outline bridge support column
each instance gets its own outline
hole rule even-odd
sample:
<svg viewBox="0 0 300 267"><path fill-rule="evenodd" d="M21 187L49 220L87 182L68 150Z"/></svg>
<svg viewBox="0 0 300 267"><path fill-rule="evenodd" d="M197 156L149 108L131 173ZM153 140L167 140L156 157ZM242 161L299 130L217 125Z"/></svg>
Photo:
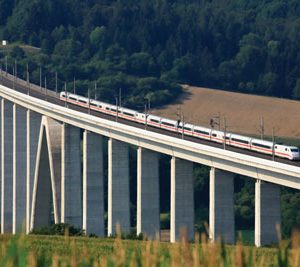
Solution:
<svg viewBox="0 0 300 267"><path fill-rule="evenodd" d="M41 125L41 115L32 111L27 110L27 158L26 165L27 163L26 186L26 233L29 233L30 229L31 208L32 204L33 187L36 162L37 151L39 138L39 134Z"/></svg>
<svg viewBox="0 0 300 267"><path fill-rule="evenodd" d="M158 235L160 231L160 208L159 204L160 200L159 193L159 154L155 152L149 150L143 149L140 146L137 151L137 236L141 233L150 238L154 239L156 235Z"/></svg>
<svg viewBox="0 0 300 267"><path fill-rule="evenodd" d="M255 187L255 244L257 247L278 242L278 237L276 228L277 224L279 227L281 222L280 203L280 186L257 180Z"/></svg>
<svg viewBox="0 0 300 267"><path fill-rule="evenodd" d="M62 138L61 123L44 116L42 118L39 135L34 176L34 183L33 187L30 226L30 230L41 227L49 226L54 219L54 223L60 222L61 187L61 142ZM52 216L52 211L54 211L54 218Z"/></svg>
<svg viewBox="0 0 300 267"><path fill-rule="evenodd" d="M119 224L123 233L128 233L130 230L130 209L129 202L130 204L129 177L129 153L127 144L110 138L108 142L108 236L114 234L116 225Z"/></svg>
<svg viewBox="0 0 300 267"><path fill-rule="evenodd" d="M188 161L183 160L172 157L171 162L171 207L170 214L171 212L170 231L170 240L172 243L176 242L179 238L182 230L183 238L192 239L194 238L194 197L193 174L193 163Z"/></svg>
<svg viewBox="0 0 300 267"><path fill-rule="evenodd" d="M13 218L12 233L14 234L22 231L22 225L25 221L26 217L26 177L27 169L26 171L27 155L27 146L27 135L27 111L25 108L18 106L14 103L13 110L13 211Z"/></svg>
<svg viewBox="0 0 300 267"><path fill-rule="evenodd" d="M1 233L12 233L12 225L13 185L13 104L10 102L3 99L1 101L1 155L2 153L1 160Z"/></svg>
<svg viewBox="0 0 300 267"><path fill-rule="evenodd" d="M210 187L209 210L209 235L211 240L215 241L219 238L223 238L224 242L232 244L235 243L235 231L234 208L234 200L233 196L234 192L233 173L217 170L215 168L211 168L210 173Z"/></svg>
<svg viewBox="0 0 300 267"><path fill-rule="evenodd" d="M85 129L83 137L83 230L85 230L87 235L91 234L95 234L98 236L104 236L104 207L103 168L103 150L102 137L96 134L89 132Z"/></svg>
<svg viewBox="0 0 300 267"><path fill-rule="evenodd" d="M81 179L81 168L80 145L80 128L75 127L67 124L62 124L62 171L61 178L62 176L61 187L61 223L68 223L76 227L82 227L82 202Z"/></svg>

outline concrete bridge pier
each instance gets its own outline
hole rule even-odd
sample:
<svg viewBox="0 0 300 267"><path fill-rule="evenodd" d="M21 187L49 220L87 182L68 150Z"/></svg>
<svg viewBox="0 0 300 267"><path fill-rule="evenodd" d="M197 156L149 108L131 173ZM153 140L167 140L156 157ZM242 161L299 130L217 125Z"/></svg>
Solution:
<svg viewBox="0 0 300 267"><path fill-rule="evenodd" d="M61 186L61 145L62 136L61 123L44 116L42 118L39 135L36 157L32 198L32 203L30 217L30 230L41 227L50 225L52 221L51 211L53 207L54 215L54 223L60 222L60 218ZM29 154L33 153L32 149Z"/></svg>
<svg viewBox="0 0 300 267"><path fill-rule="evenodd" d="M129 155L128 144L110 138L108 142L108 232L108 236L114 235L116 225L119 224L121 228L122 233L128 233L130 230L130 210L129 171Z"/></svg>
<svg viewBox="0 0 300 267"><path fill-rule="evenodd" d="M189 161L178 159L173 156L171 160L171 192L170 225L170 241L173 243L177 241L180 238L182 233L187 239L194 239L194 196L193 173L193 163Z"/></svg>
<svg viewBox="0 0 300 267"><path fill-rule="evenodd" d="M26 233L29 233L30 229L31 208L32 202L33 190L34 180L36 161L37 152L39 137L39 133L41 125L41 115L37 113L27 109L27 133L26 137L27 139L27 151L26 162L27 168L26 166L27 171L26 176Z"/></svg>
<svg viewBox="0 0 300 267"><path fill-rule="evenodd" d="M234 190L234 182L233 184L234 177L233 173L222 171L211 167L210 174L210 186L209 209L209 234L210 240L215 241L219 238L223 238L225 243L234 244L235 242L235 231L234 208L234 200L233 196Z"/></svg>
<svg viewBox="0 0 300 267"><path fill-rule="evenodd" d="M160 211L159 180L159 154L155 152L139 147L137 151L137 236L141 233L150 239L154 239L159 234L160 230Z"/></svg>
<svg viewBox="0 0 300 267"><path fill-rule="evenodd" d="M103 140L101 136L90 132L85 129L83 136L83 221L82 226L88 236L90 234L95 234L98 236L104 236L104 188L103 157Z"/></svg>
<svg viewBox="0 0 300 267"><path fill-rule="evenodd" d="M27 111L25 108L18 106L14 103L13 110L13 192L12 227L12 233L14 234L22 231L22 225L25 221L26 217L26 190L27 160Z"/></svg>
<svg viewBox="0 0 300 267"><path fill-rule="evenodd" d="M281 220L280 199L280 186L275 184L264 182L260 180L257 180L255 186L255 244L257 247L278 242L278 235L276 227L278 226L280 227Z"/></svg>
<svg viewBox="0 0 300 267"><path fill-rule="evenodd" d="M12 225L13 189L13 103L12 103L3 99L1 101L1 233L12 233Z"/></svg>
<svg viewBox="0 0 300 267"><path fill-rule="evenodd" d="M63 123L62 126L62 148L61 181L61 223L68 223L76 227L82 227L82 195L81 166L80 143L80 128L79 128Z"/></svg>

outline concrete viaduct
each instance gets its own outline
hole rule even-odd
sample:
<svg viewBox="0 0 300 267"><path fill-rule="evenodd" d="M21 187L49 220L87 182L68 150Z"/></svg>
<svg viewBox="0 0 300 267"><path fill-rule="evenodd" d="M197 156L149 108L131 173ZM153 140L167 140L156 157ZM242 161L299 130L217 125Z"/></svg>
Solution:
<svg viewBox="0 0 300 267"><path fill-rule="evenodd" d="M188 238L193 239L194 232L193 162L210 166L209 234L212 241L222 236L227 243L235 243L233 187L234 173L247 176L255 179L255 246L277 242L276 224L280 224L280 185L300 189L300 167L290 165L192 142L101 118L40 99L0 85L1 113L0 121L1 173L1 233L17 233L25 226L27 234L32 228L50 225L53 214L55 223L64 222L84 229L87 234L93 233L99 236L109 236L115 232L115 227L118 222L123 232L130 231L129 178L129 164L128 145L137 146L137 221L136 226L137 234L142 233L153 239L160 230L159 207L159 152L171 156L170 237L170 242L176 242L180 237L180 230L183 226L187 231ZM104 222L104 197L103 144L102 140L104 136L108 138L108 219L107 232ZM83 132L83 155L81 158L81 128Z"/></svg>

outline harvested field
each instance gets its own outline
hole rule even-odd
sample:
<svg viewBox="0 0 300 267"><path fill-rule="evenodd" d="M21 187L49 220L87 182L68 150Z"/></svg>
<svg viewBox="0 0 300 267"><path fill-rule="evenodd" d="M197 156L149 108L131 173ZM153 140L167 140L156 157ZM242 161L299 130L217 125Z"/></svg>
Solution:
<svg viewBox="0 0 300 267"><path fill-rule="evenodd" d="M184 121L209 127L209 122L211 118L217 116L220 111L221 119L221 129L224 129L224 117L226 117L227 131L232 132L253 135L259 135L261 116L264 120L265 130L265 135L272 136L272 127L274 127L276 136L291 138L300 138L300 101L291 100L269 97L251 95L197 87L193 87L184 85L184 94L174 103L152 111L153 114L169 118L177 119L181 109L184 115Z"/></svg>

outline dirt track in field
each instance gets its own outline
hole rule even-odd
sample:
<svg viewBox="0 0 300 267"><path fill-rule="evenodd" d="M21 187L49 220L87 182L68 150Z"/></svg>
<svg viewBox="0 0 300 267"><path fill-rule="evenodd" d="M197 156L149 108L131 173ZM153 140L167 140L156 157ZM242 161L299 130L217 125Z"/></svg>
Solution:
<svg viewBox="0 0 300 267"><path fill-rule="evenodd" d="M152 111L151 113L164 117L176 119L181 109L184 115L184 120L191 123L210 127L209 124L210 119L217 116L220 111L221 119L221 129L224 129L224 117L226 117L227 131L244 134L259 135L261 116L264 120L265 134L272 135L272 127L274 127L276 136L295 138L300 138L300 101L296 101L284 99L235 93L218 90L196 87L184 86L184 94L174 103Z"/></svg>

